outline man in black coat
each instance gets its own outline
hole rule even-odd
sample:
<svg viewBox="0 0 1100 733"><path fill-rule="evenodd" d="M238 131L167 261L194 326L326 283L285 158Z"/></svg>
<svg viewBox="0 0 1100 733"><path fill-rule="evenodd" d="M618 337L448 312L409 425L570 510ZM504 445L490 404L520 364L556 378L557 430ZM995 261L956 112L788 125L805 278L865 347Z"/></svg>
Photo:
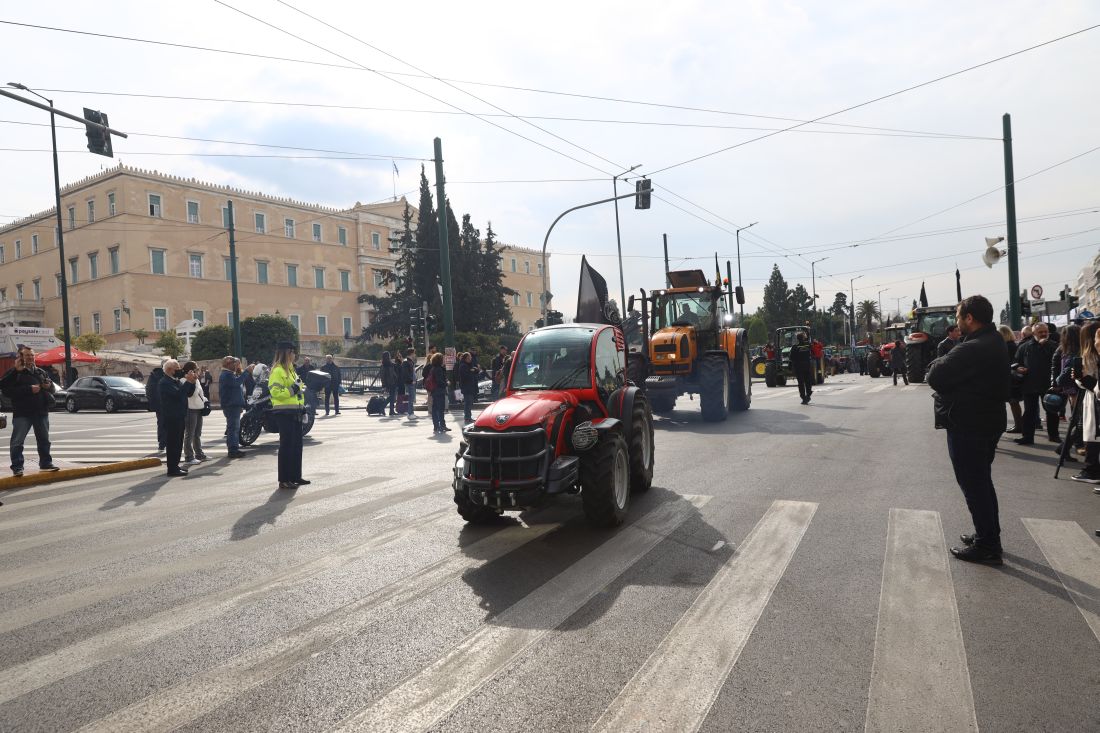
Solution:
<svg viewBox="0 0 1100 733"><path fill-rule="evenodd" d="M185 423L188 410L188 399L194 392L198 375L194 370L188 371L183 379L177 378L180 366L176 360L170 358L163 366L164 376L159 380L158 387L160 399L160 414L162 420L165 440L167 471L168 476L187 476L187 470L179 465L182 452Z"/></svg>
<svg viewBox="0 0 1100 733"><path fill-rule="evenodd" d="M1021 345L1016 354L1017 371L1021 376L1021 391L1023 396L1024 410L1021 429L1021 437L1014 441L1021 445L1030 445L1034 443L1035 430L1040 421L1040 399L1050 388L1050 377L1053 357L1057 347L1049 338L1049 330L1047 324L1039 322L1032 327L1032 339ZM1048 421L1048 436L1052 442L1059 442L1057 421Z"/></svg>
<svg viewBox="0 0 1100 733"><path fill-rule="evenodd" d="M49 410L53 402L52 394L55 390L54 384L47 373L35 365L33 349L20 345L15 365L0 380L0 390L12 403L13 417L10 444L11 468L14 476L22 476L24 467L24 441L32 429L35 437L41 471L59 471L52 461L49 434Z"/></svg>
<svg viewBox="0 0 1100 733"><path fill-rule="evenodd" d="M993 306L985 297L977 295L964 299L957 308L957 320L964 338L948 354L932 362L927 373L927 382L934 391L936 426L946 429L948 451L958 484L962 490L973 521L975 532L961 536L963 546L950 549L959 560L994 565L1002 565L998 502L991 476L991 467L999 439L1007 426L1004 404L1009 394L1010 378L1005 342L993 325Z"/></svg>
<svg viewBox="0 0 1100 733"><path fill-rule="evenodd" d="M331 377L325 386L325 415L330 415L330 396L334 401L335 415L340 415L340 406L339 393L341 381L341 370L339 366L335 364L333 355L326 355L326 363L320 367L320 370L326 372Z"/></svg>
<svg viewBox="0 0 1100 733"><path fill-rule="evenodd" d="M894 387L898 382L898 376L901 376L905 385L908 386L908 378L906 368L906 359L905 354L906 348L902 339L899 338L894 341L894 347L890 352L890 365Z"/></svg>
<svg viewBox="0 0 1100 733"><path fill-rule="evenodd" d="M958 344L961 334L958 324L952 324L947 332L947 336L937 345L936 354L936 358L942 357Z"/></svg>
<svg viewBox="0 0 1100 733"><path fill-rule="evenodd" d="M162 417L160 407L161 403L160 399L159 384L160 380L164 378L164 371L162 367L156 367L151 372L145 387L148 403L148 409L155 412L157 425L157 432L158 452L165 450L165 442Z"/></svg>
<svg viewBox="0 0 1100 733"><path fill-rule="evenodd" d="M808 404L812 394L812 384L814 380L812 351L805 332L798 332L796 343L790 348L789 355L790 366L796 376L799 392L803 405Z"/></svg>

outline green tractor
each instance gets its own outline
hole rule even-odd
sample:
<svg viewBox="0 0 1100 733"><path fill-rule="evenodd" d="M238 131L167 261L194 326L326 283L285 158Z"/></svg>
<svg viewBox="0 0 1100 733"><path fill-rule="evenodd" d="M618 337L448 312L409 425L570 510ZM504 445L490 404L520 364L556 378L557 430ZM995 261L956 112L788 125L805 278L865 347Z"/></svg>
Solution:
<svg viewBox="0 0 1100 733"><path fill-rule="evenodd" d="M804 332L807 336L807 343L811 345L814 341L812 330L809 326L791 326L776 328L774 342L766 348L765 381L767 387L785 386L788 379L795 379L794 372L790 365L789 355L791 347L797 342L798 334ZM814 376L814 384L823 384L826 376L825 356L822 348L822 356L813 360Z"/></svg>

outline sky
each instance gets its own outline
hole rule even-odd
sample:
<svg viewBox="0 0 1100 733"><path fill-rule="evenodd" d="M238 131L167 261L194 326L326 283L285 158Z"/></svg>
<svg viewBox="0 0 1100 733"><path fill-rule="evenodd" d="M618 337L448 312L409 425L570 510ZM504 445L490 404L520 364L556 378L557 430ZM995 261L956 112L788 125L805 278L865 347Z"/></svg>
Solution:
<svg viewBox="0 0 1100 733"><path fill-rule="evenodd" d="M286 0L79 3L66 1L4 6L0 60L10 80L34 88L69 112L98 108L131 137L114 141L115 162L340 208L407 195L415 205L421 164L434 185L432 139L442 139L445 181L453 209L509 243L539 249L550 225L565 209L612 196L612 177L638 165L618 191L627 194L640 173L654 181L652 209L636 211L630 198L618 207L626 292L663 286L662 237L667 234L672 269L731 267L737 279L737 228L740 232L740 266L749 312L759 306L764 284L776 263L791 287L800 282L827 308L836 292L855 288L855 300L879 300L888 313L916 299L923 281L932 305L955 302L955 266L961 270L964 295L983 293L1000 309L1008 295L1007 265L983 266L984 238L1006 235L1002 114L1011 113L1021 287L1042 286L1050 299L1100 252L1100 27L1046 43L1100 23L1100 4L1093 1L847 2L576 2L378 3ZM0 178L0 223L47 208L53 201L47 114L1 97L5 177ZM606 203L566 215L548 237L554 305L569 316L574 308L581 253L620 292L614 208ZM75 181L115 163L87 152L83 129L59 129L61 181ZM202 47L198 50L46 30L17 23ZM150 135L197 138L253 145L170 139Z"/></svg>

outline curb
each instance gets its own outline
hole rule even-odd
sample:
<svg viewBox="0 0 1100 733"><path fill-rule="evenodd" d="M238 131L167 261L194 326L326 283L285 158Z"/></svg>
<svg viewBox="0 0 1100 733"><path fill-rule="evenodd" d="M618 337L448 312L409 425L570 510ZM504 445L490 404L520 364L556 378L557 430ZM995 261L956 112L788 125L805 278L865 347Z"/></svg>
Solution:
<svg viewBox="0 0 1100 733"><path fill-rule="evenodd" d="M162 464L160 458L145 458L134 460L61 470L54 472L40 472L19 477L13 477L0 478L0 491L24 488L32 486L53 483L73 479L117 473L146 468L158 467Z"/></svg>

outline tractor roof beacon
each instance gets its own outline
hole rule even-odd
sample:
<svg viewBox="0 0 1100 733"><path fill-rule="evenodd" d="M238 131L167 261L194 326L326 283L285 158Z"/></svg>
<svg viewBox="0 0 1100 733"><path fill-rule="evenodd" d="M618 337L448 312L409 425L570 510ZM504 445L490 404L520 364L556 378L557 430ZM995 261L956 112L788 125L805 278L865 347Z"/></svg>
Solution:
<svg viewBox="0 0 1100 733"><path fill-rule="evenodd" d="M580 494L587 519L594 526L609 527L621 524L627 513L631 494L646 491L651 485L654 461L653 420L648 399L626 376L627 351L623 332L616 326L601 324L568 324L543 328L527 333L517 347L501 398L484 410L472 424L465 425L454 467L454 498L459 514L470 523L486 523L507 511L525 511L539 506L556 494Z"/></svg>

